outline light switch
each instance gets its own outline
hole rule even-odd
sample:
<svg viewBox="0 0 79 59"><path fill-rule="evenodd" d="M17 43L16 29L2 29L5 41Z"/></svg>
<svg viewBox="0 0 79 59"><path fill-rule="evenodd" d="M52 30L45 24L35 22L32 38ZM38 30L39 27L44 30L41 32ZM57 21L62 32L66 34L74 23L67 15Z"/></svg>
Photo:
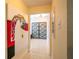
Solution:
<svg viewBox="0 0 79 59"><path fill-rule="evenodd" d="M24 37L23 33L22 35L22 39Z"/></svg>

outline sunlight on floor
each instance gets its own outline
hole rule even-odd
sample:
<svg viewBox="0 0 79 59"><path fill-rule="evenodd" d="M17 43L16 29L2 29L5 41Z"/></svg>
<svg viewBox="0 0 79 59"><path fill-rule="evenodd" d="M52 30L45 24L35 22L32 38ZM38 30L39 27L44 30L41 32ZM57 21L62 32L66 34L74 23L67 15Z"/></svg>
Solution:
<svg viewBox="0 0 79 59"><path fill-rule="evenodd" d="M31 39L31 47L30 52L26 57L25 55L23 59L26 59L24 58L29 59L50 59L49 54L49 47L48 43L46 39Z"/></svg>
<svg viewBox="0 0 79 59"><path fill-rule="evenodd" d="M25 52L24 54L17 56L14 58L12 59L50 59L49 52L49 46L47 42L47 40L43 39L31 39L31 46L30 53Z"/></svg>
<svg viewBox="0 0 79 59"><path fill-rule="evenodd" d="M49 45L47 40L45 39L31 39L31 50L30 48L31 53L38 53L40 55L42 54L45 55L43 54L48 55L49 53Z"/></svg>

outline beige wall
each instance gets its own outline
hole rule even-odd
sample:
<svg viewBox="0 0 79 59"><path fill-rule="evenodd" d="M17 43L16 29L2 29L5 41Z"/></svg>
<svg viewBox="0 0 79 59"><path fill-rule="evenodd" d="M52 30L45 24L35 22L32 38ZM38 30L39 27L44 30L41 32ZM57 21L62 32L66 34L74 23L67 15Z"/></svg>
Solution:
<svg viewBox="0 0 79 59"><path fill-rule="evenodd" d="M29 6L28 11L29 9L28 14L33 14L38 13L36 14L41 13L45 13L50 12L50 9L51 5L45 5L43 6L36 6L30 7Z"/></svg>
<svg viewBox="0 0 79 59"><path fill-rule="evenodd" d="M7 19L9 20L13 20L11 19L15 16L14 15L20 14L24 16L26 22L28 23L28 13L27 15L28 10L26 5L24 4L23 0L6 0L7 6ZM15 55L22 51L24 51L28 49L27 46L28 48L28 32L23 30L18 26L20 26L20 22L19 24L18 22L15 30ZM24 38L22 38L22 33L24 36ZM18 34L18 35L17 36L17 34Z"/></svg>
<svg viewBox="0 0 79 59"><path fill-rule="evenodd" d="M7 18L11 20L12 19L14 15L20 14L24 16L26 20L28 16L27 14L28 10L28 8L27 7L22 0L6 0L6 2L8 6L7 9L8 7L7 14Z"/></svg>
<svg viewBox="0 0 79 59"><path fill-rule="evenodd" d="M52 8L51 12L52 10L55 16L55 39L53 39L53 44L51 45L53 45L52 49L53 49L52 53L53 59L67 59L67 0L52 0L52 6L51 10ZM60 24L62 25L58 26L59 22L62 22ZM53 16L52 14L51 16Z"/></svg>

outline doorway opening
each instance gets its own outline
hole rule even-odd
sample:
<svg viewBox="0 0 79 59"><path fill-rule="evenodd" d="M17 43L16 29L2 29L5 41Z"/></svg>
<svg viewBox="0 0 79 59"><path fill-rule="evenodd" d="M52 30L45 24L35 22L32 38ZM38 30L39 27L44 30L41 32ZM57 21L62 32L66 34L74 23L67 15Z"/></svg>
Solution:
<svg viewBox="0 0 79 59"><path fill-rule="evenodd" d="M31 14L30 17L30 51L33 56L35 55L36 56L41 56L38 58L43 59L41 58L48 59L50 58L50 13L41 13L39 14Z"/></svg>

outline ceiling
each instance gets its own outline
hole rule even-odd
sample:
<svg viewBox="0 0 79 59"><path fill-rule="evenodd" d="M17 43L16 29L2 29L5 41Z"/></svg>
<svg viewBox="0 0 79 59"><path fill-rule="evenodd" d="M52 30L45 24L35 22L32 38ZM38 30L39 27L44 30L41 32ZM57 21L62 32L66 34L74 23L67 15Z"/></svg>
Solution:
<svg viewBox="0 0 79 59"><path fill-rule="evenodd" d="M24 2L28 5L26 6L33 7L31 6L36 6L49 5L51 2L51 0L24 0Z"/></svg>

